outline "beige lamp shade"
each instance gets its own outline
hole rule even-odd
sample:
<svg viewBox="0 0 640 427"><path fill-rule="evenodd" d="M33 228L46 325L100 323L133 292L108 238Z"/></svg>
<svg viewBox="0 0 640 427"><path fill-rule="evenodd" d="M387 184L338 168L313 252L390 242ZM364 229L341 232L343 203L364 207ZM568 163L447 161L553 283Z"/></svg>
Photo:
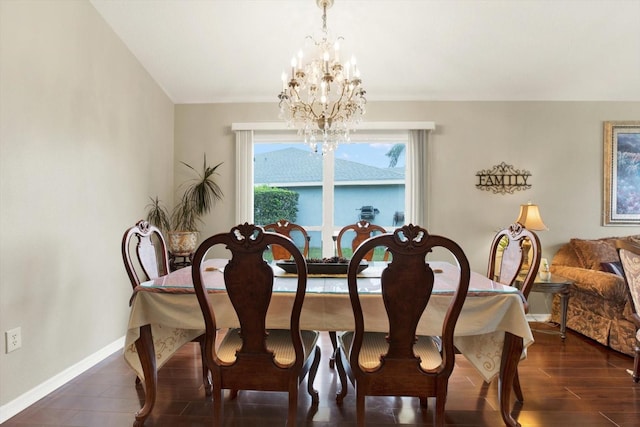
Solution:
<svg viewBox="0 0 640 427"><path fill-rule="evenodd" d="M530 230L548 230L547 226L543 223L538 206L529 202L528 204L520 206L520 212L518 217L516 221L521 224L526 228Z"/></svg>

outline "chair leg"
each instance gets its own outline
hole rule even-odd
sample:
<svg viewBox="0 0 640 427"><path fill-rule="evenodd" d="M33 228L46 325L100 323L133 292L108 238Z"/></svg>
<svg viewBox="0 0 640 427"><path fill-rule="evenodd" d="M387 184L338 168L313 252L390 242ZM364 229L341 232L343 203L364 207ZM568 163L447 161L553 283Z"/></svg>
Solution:
<svg viewBox="0 0 640 427"><path fill-rule="evenodd" d="M213 423L214 427L220 427L222 424L222 420L223 412L222 414L223 406L223 393L222 389L214 384L213 399L212 398L213 410L213 416L214 418Z"/></svg>
<svg viewBox="0 0 640 427"><path fill-rule="evenodd" d="M343 400L347 393L347 374L344 365L342 355L342 349L337 349L336 351L337 367L338 375L340 379L341 385L341 389L337 392L336 397L336 402L338 405L342 404Z"/></svg>
<svg viewBox="0 0 640 427"><path fill-rule="evenodd" d="M445 413L446 393L445 391L445 396L438 396L436 397L434 417L434 427L444 427Z"/></svg>
<svg viewBox="0 0 640 427"><path fill-rule="evenodd" d="M298 404L297 381L294 387L290 388L289 395L288 417L287 426L290 427L295 427L297 419L297 402Z"/></svg>
<svg viewBox="0 0 640 427"><path fill-rule="evenodd" d="M333 369L335 365L335 361L337 348L337 338L336 331L328 331L331 343L333 348L333 352L329 361L329 365L330 369Z"/></svg>
<svg viewBox="0 0 640 427"><path fill-rule="evenodd" d="M203 382L206 396L211 396L213 388L212 384L209 370L206 362L205 347L205 340L204 336L200 336L198 340L200 348L202 364L202 368Z"/></svg>
<svg viewBox="0 0 640 427"><path fill-rule="evenodd" d="M633 380L636 384L640 381L640 346L635 348L635 352L636 350L634 361L634 367L632 377L633 375Z"/></svg>
<svg viewBox="0 0 640 427"><path fill-rule="evenodd" d="M516 367L516 370L513 382L513 388L516 399L520 402L524 402L523 394L520 383L519 379L519 375Z"/></svg>
<svg viewBox="0 0 640 427"><path fill-rule="evenodd" d="M321 353L320 348L316 345L314 360L308 374L307 385L307 389L309 394L312 398L312 404L316 406L319 402L319 394L317 390L313 387L315 379L319 365L321 357Z"/></svg>
<svg viewBox="0 0 640 427"><path fill-rule="evenodd" d="M361 392L356 386L356 407L357 427L365 427L365 396L363 392Z"/></svg>

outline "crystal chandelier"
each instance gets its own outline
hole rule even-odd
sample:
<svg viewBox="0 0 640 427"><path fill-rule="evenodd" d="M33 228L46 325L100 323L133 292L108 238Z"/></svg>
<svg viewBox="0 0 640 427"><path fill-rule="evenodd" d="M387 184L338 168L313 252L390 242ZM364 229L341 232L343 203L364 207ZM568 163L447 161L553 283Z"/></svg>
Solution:
<svg viewBox="0 0 640 427"><path fill-rule="evenodd" d="M318 39L307 36L313 43L313 52L307 64L303 63L304 54L302 50L291 60L291 74L282 73L282 90L279 95L280 117L286 121L289 127L298 129L298 135L304 135L305 140L315 152L321 150L323 154L335 149L340 142L350 142L350 133L357 125L365 112L366 92L361 85L360 73L354 57L342 64L340 60L340 37L334 41L330 40L326 23L326 12L333 4L334 0L316 0L317 5L323 10L322 21L322 36Z"/></svg>

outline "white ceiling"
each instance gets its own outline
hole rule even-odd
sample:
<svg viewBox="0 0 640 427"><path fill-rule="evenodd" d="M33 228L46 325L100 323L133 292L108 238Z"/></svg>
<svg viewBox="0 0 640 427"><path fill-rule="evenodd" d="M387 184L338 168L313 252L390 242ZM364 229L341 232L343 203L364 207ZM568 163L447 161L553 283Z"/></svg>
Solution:
<svg viewBox="0 0 640 427"><path fill-rule="evenodd" d="M368 100L587 100L640 101L640 0L337 0L327 14L328 29L335 36L343 36L342 52L356 55ZM313 0L90 0L97 10L175 103L245 102L276 101L281 85L280 74L290 67L290 60L304 44L306 36L320 34L322 13Z"/></svg>

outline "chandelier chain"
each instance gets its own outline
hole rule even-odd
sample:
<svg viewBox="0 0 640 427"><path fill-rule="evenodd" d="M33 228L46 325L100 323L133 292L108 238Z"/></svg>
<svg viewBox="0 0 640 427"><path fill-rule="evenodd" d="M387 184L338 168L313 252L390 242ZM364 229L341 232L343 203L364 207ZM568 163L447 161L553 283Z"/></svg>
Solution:
<svg viewBox="0 0 640 427"><path fill-rule="evenodd" d="M323 24L322 26L322 30L326 38L327 32L327 16L326 12L327 8L326 2L324 3L323 4L323 11L322 20Z"/></svg>

